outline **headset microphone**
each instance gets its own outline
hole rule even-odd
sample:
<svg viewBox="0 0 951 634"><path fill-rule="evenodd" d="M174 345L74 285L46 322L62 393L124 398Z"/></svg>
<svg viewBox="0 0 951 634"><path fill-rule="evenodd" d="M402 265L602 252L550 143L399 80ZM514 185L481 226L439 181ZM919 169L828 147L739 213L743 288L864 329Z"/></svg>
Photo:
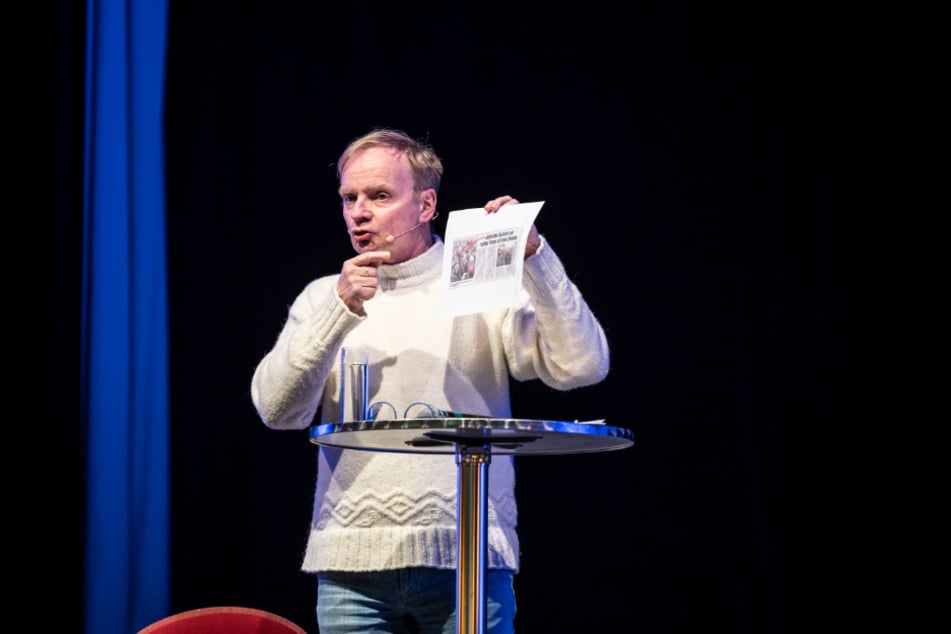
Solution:
<svg viewBox="0 0 951 634"><path fill-rule="evenodd" d="M389 244L394 243L395 239L405 234L413 231L426 223L421 222L407 229L396 234L389 234L384 240Z"/></svg>
<svg viewBox="0 0 951 634"><path fill-rule="evenodd" d="M427 222L420 222L415 225L409 228L396 234L390 234L384 239L388 244L392 244L395 240L397 238L405 234L413 231L419 227L425 225ZM435 220L439 215L437 210L430 219L430 221ZM421 215L423 210L420 206L420 213Z"/></svg>

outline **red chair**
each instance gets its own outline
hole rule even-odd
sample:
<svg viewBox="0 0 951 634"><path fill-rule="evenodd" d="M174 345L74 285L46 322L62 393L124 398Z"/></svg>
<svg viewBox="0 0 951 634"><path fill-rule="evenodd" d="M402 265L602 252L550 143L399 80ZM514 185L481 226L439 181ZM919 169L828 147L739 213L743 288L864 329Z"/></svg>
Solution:
<svg viewBox="0 0 951 634"><path fill-rule="evenodd" d="M137 634L308 634L304 629L287 619L266 611L247 607L216 606L191 610L168 616L141 629Z"/></svg>

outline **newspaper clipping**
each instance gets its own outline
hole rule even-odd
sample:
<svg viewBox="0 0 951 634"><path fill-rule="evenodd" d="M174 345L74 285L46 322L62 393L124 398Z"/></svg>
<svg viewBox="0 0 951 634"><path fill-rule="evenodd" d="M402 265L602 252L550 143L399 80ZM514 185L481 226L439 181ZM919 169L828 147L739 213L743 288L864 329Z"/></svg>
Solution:
<svg viewBox="0 0 951 634"><path fill-rule="evenodd" d="M523 260L522 256L530 229L544 202L504 205L497 213L489 213L480 208L450 212L447 224L443 270L443 290L442 315L448 317L513 306L517 303L521 282Z"/></svg>

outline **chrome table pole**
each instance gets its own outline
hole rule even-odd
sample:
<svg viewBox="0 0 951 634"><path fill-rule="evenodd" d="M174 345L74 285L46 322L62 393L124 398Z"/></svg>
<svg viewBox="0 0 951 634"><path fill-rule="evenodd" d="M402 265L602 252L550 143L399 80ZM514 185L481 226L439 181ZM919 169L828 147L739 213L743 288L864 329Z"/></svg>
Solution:
<svg viewBox="0 0 951 634"><path fill-rule="evenodd" d="M456 462L458 466L457 527L456 634L484 634L486 630L485 614L486 610L485 577L487 556L488 504L488 470L491 458L490 443L478 445L461 442L456 445Z"/></svg>

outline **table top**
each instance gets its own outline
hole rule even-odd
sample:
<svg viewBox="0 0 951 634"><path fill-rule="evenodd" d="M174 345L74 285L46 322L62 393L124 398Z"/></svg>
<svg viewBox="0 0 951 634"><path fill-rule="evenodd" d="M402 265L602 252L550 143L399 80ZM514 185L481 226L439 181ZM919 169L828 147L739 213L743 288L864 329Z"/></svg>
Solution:
<svg viewBox="0 0 951 634"><path fill-rule="evenodd" d="M569 422L526 419L466 417L426 418L360 421L316 424L309 429L310 441L316 444L340 448L405 453L455 453L459 444L486 446L492 454L507 455L542 455L592 453L624 449L634 444L634 435L632 431L598 422Z"/></svg>

